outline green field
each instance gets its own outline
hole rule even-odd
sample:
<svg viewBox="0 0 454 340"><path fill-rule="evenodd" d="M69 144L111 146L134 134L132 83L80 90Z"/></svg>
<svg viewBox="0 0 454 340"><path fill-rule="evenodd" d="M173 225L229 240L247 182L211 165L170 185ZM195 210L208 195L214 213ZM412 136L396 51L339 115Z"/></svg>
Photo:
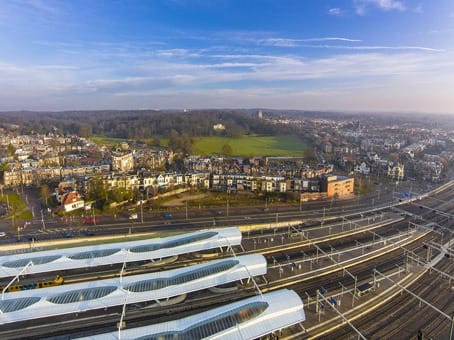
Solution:
<svg viewBox="0 0 454 340"><path fill-rule="evenodd" d="M16 220L20 220L31 219L32 215L26 204L22 200L16 193L5 193L2 195L0 195L0 202L8 203L10 207L8 214L4 217L11 219L14 217Z"/></svg>
<svg viewBox="0 0 454 340"><path fill-rule="evenodd" d="M239 157L264 156L302 156L307 146L303 140L297 136L293 135L263 136L251 135L245 135L239 138L221 137L202 137L193 139L194 143L193 148L194 154L205 155L218 155L222 154L222 148L224 144L229 144L232 149L232 155ZM98 144L114 145L128 140L117 138L98 136L91 136L91 140ZM161 144L164 147L168 145L168 138L160 138ZM141 139L146 143L151 143L152 139Z"/></svg>
<svg viewBox="0 0 454 340"><path fill-rule="evenodd" d="M90 140L99 145L106 145L111 146L119 144L123 142L128 142L129 144L130 140L126 139L110 137L107 137L99 135L94 135L90 137ZM169 139L164 137L156 136L160 139L161 145L161 146L165 147L169 145L168 144ZM143 138L138 140L148 144L152 144L153 142L153 138Z"/></svg>
<svg viewBox="0 0 454 340"><path fill-rule="evenodd" d="M107 137L99 135L94 135L90 137L90 140L99 145L113 145L118 144L122 142L127 142L127 140L125 139L109 137Z"/></svg>
<svg viewBox="0 0 454 340"><path fill-rule="evenodd" d="M225 144L229 144L232 149L232 155L240 157L261 156L302 156L304 151L307 147L304 141L295 135L281 135L277 136L244 136L240 138L216 137L212 137L194 138L194 154L207 155L221 154L222 146Z"/></svg>

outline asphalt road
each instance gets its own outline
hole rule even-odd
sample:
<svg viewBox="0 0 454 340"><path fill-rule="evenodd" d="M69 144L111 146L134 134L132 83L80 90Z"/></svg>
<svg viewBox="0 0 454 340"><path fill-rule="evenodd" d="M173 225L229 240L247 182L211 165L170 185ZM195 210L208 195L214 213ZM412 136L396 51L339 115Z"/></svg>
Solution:
<svg viewBox="0 0 454 340"><path fill-rule="evenodd" d="M36 190L24 190L18 192L35 217L29 221L22 221L14 226L10 220L0 221L0 231L5 232L7 236L0 239L0 243L28 242L33 238L39 240L83 236L90 234L118 234L159 229L160 230L197 229L214 226L221 226L282 221L286 218L316 218L309 216L309 212L318 212L320 217L323 213L323 209L328 214L338 209L365 206L373 207L384 202L390 202L402 192L422 193L429 190L434 186L412 181L401 182L388 185L374 185L373 178L361 180L368 180L375 188L375 192L365 196L358 196L352 199L305 202L301 204L284 204L280 202L257 206L230 206L226 205L222 207L203 209L186 209L182 207L167 211L173 215L169 220L163 217L164 211L148 211L148 207L144 207L143 219L138 208L138 219L130 220L125 214L96 216L97 224L83 224L83 217L62 217L54 216L43 208L43 203Z"/></svg>

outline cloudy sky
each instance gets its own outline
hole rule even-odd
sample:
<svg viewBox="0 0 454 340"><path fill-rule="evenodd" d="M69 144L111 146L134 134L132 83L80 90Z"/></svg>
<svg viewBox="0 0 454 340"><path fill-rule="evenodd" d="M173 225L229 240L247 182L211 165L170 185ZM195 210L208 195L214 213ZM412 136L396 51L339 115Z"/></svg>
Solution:
<svg viewBox="0 0 454 340"><path fill-rule="evenodd" d="M72 1L34 0L0 0L0 110L136 109L195 108L266 108L381 111L417 111L454 114L454 0L446 0L203 0L131 1L100 0Z"/></svg>

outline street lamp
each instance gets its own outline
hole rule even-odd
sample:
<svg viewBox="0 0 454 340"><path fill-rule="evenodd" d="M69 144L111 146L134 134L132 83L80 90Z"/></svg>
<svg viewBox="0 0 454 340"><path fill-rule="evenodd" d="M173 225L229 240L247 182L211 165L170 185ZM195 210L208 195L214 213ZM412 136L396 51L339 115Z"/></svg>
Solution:
<svg viewBox="0 0 454 340"><path fill-rule="evenodd" d="M143 194L142 192L141 197L140 205L141 217L141 224L143 224Z"/></svg>
<svg viewBox="0 0 454 340"><path fill-rule="evenodd" d="M43 231L46 231L46 228L44 220L43 209L41 209L41 219L43 227Z"/></svg>

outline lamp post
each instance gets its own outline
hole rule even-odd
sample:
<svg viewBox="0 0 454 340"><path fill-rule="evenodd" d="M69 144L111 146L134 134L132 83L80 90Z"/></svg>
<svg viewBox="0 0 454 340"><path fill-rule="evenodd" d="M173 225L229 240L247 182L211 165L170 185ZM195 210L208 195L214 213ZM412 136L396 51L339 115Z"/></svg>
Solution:
<svg viewBox="0 0 454 340"><path fill-rule="evenodd" d="M141 220L141 224L143 224L143 195L142 193L140 204Z"/></svg>
<svg viewBox="0 0 454 340"><path fill-rule="evenodd" d="M43 231L46 231L45 221L44 220L43 209L41 209L41 218L43 229Z"/></svg>

